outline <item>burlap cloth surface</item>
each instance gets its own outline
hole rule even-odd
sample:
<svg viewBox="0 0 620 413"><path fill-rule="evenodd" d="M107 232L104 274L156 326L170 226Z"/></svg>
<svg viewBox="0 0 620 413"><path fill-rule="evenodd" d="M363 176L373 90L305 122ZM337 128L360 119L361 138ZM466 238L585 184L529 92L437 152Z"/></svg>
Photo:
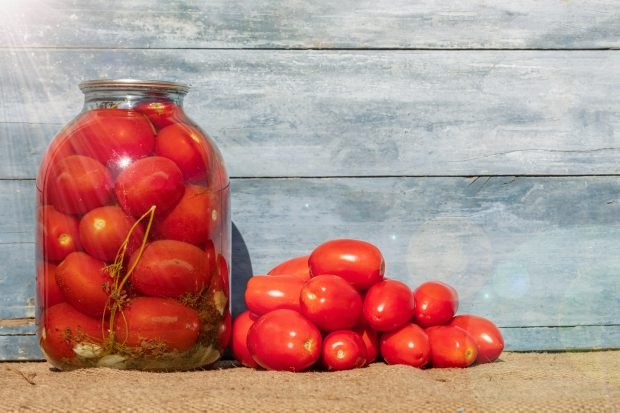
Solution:
<svg viewBox="0 0 620 413"><path fill-rule="evenodd" d="M192 412L277 412L311 411L316 412L476 412L620 412L620 351L579 353L504 353L499 362L465 369L438 369L420 370L404 366L392 366L376 363L366 368L342 372L319 372L295 373L260 371L244 368L231 368L175 373L154 373L105 369L91 369L66 372L55 371L46 363L0 363L0 411L152 412L157 411Z"/></svg>

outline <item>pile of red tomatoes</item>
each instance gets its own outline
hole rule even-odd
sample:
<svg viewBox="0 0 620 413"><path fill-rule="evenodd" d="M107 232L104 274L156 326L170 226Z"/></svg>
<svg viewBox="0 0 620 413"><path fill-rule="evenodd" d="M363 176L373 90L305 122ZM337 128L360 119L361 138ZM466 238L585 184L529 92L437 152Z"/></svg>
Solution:
<svg viewBox="0 0 620 413"><path fill-rule="evenodd" d="M129 109L101 108L85 111L58 134L45 155L37 181L38 196L37 237L39 328L41 347L50 361L61 368L103 365L124 368L187 369L210 363L223 351L227 338L217 338L227 318L228 300L228 183L221 156L208 137L190 121L173 102L145 102Z"/></svg>
<svg viewBox="0 0 620 413"><path fill-rule="evenodd" d="M341 239L329 241L317 247L310 255L291 259L274 268L266 275L254 276L248 282L245 294L247 309L234 320L232 334L232 351L235 358L247 367L294 371L303 371L310 368L340 370L363 367L381 358L389 364L402 364L418 367L467 367L475 363L487 363L496 360L505 346L500 331L490 320L472 315L455 315L458 308L458 296L456 290L445 283L434 281L425 282L413 290L401 281L384 278L384 258L376 247L364 241Z"/></svg>

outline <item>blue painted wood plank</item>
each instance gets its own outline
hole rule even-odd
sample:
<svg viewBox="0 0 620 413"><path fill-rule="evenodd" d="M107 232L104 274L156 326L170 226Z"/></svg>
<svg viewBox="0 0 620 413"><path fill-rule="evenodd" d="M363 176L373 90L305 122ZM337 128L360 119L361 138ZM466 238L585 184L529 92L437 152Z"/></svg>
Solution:
<svg viewBox="0 0 620 413"><path fill-rule="evenodd" d="M518 328L501 328L505 341L505 351L559 351L605 349L620 348L620 326L588 326L566 327L540 327ZM0 331L0 361L27 360L42 360L43 356L38 346L38 340L35 334L3 335Z"/></svg>
<svg viewBox="0 0 620 413"><path fill-rule="evenodd" d="M540 177L532 178L497 177L493 178L430 178L236 179L232 181L233 220L237 231L233 255L233 308L237 313L243 309L242 293L249 276L266 272L282 260L309 253L316 245L328 239L342 237L365 239L378 245L386 257L387 276L403 280L413 287L426 280L437 279L454 284L461 296L461 311L485 315L504 327L596 325L616 324L620 317L620 259L612 251L620 242L620 201L620 182L617 177ZM26 317L33 313L32 299L34 292L32 181L0 181L0 193L15 193L0 204L0 318Z"/></svg>
<svg viewBox="0 0 620 413"><path fill-rule="evenodd" d="M266 48L556 48L607 48L620 46L620 14L614 0L591 0L586 3L562 1L544 2L533 0L506 2L501 0L433 1L412 2L403 0L371 1L344 0L336 3L326 1L298 2L235 0L218 0L206 2L160 1L139 0L128 3L120 1L94 2L23 0L3 5L3 24L0 28L0 46L148 48Z"/></svg>
<svg viewBox="0 0 620 413"><path fill-rule="evenodd" d="M620 85L615 74L620 73L620 54L613 52L580 51L568 52L540 51L522 52L488 51L457 52L182 50L28 50L14 51L0 50L0 82L2 89L0 108L0 178L32 178L40 153L56 130L80 111L83 98L76 84L82 79L125 77L170 79L190 82L194 88L186 98L187 113L214 137L223 152L232 177L307 176L405 176L546 175L620 174Z"/></svg>

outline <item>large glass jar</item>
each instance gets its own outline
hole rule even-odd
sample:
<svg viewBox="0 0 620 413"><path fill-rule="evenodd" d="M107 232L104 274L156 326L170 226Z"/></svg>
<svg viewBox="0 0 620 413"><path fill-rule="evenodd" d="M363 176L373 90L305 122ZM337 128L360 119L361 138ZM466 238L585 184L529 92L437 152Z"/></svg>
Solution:
<svg viewBox="0 0 620 413"><path fill-rule="evenodd" d="M36 215L37 319L40 346L48 361L60 369L102 366L107 367L150 370L184 370L210 365L218 359L226 347L230 333L229 288L230 239L229 182L221 154L211 139L185 115L182 104L188 85L170 82L125 80L96 80L80 83L86 100L82 112L58 133L44 155L37 179Z"/></svg>

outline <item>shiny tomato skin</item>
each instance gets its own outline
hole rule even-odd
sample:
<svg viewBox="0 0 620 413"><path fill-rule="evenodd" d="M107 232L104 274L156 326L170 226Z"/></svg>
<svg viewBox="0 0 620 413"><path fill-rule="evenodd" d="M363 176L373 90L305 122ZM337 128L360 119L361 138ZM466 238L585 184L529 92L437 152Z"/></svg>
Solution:
<svg viewBox="0 0 620 413"><path fill-rule="evenodd" d="M64 359L72 359L76 356L73 350L74 345L82 342L100 344L103 340L103 332L101 320L96 318L92 318L80 312L66 302L57 304L45 310L42 315L42 322L39 328L39 335L41 347L46 356L54 361L59 362Z"/></svg>
<svg viewBox="0 0 620 413"><path fill-rule="evenodd" d="M65 301L64 296L57 283L55 277L56 265L48 262L37 263L37 277L36 281L37 287L37 306L42 309L49 308Z"/></svg>
<svg viewBox="0 0 620 413"><path fill-rule="evenodd" d="M249 329L253 325L257 318L257 316L252 314L250 311L244 311L235 318L232 328L231 349L233 357L243 365L252 368L258 368L258 364L255 362L250 353L247 346L247 337Z"/></svg>
<svg viewBox="0 0 620 413"><path fill-rule="evenodd" d="M359 335L363 342L366 348L367 360L367 365L376 361L379 355L380 347L379 335L377 331L373 329L366 325L358 325L352 330Z"/></svg>
<svg viewBox="0 0 620 413"><path fill-rule="evenodd" d="M221 354L227 348L229 344L231 339L232 327L232 317L230 312L227 308L225 311L218 330L217 341L217 347Z"/></svg>
<svg viewBox="0 0 620 413"><path fill-rule="evenodd" d="M140 217L152 206L156 206L156 216L160 217L175 206L182 197L185 190L182 173L172 161L164 157L151 156L135 161L124 169L117 178L114 189L120 206L131 216Z"/></svg>
<svg viewBox="0 0 620 413"><path fill-rule="evenodd" d="M257 315L262 315L271 311L279 309L288 309L300 311L300 296L301 290L304 284L303 280L296 277L283 275L279 276L273 276L255 275L248 280L247 286L245 292L245 301L248 310Z"/></svg>
<svg viewBox="0 0 620 413"><path fill-rule="evenodd" d="M138 262L130 278L132 285L143 294L156 297L165 297L176 298L186 294L197 294L208 287L213 268L209 268L209 260L207 254L199 248L191 244L173 240L157 240L146 245L140 257L138 250L131 257L127 268L132 268L135 262Z"/></svg>
<svg viewBox="0 0 620 413"><path fill-rule="evenodd" d="M472 336L476 343L478 349L478 353L476 361L479 364L489 363L498 359L504 348L504 339L498 327L492 322L485 318L473 315L458 315L452 319L449 326L456 326L466 331Z"/></svg>
<svg viewBox="0 0 620 413"><path fill-rule="evenodd" d="M155 153L159 156L165 157L175 162L179 167L188 181L196 181L205 180L212 163L212 154L204 133L197 128L184 123L177 123L166 127L157 134L155 149Z"/></svg>
<svg viewBox="0 0 620 413"><path fill-rule="evenodd" d="M428 336L422 328L415 324L411 323L407 323L399 328L382 334L380 341L380 351L385 361L389 364L403 364L419 368L424 367L430 359L431 348Z"/></svg>
<svg viewBox="0 0 620 413"><path fill-rule="evenodd" d="M135 222L133 218L127 215L120 207L114 206L105 206L91 210L82 217L79 225L80 239L85 250L92 256L98 259L109 262L113 262L120 248ZM127 257L140 247L145 235L141 224L138 224L133 231L130 236L126 252Z"/></svg>
<svg viewBox="0 0 620 413"><path fill-rule="evenodd" d="M278 309L263 315L255 321L248 331L247 342L248 350L258 365L268 370L297 371L306 370L319 360L321 352L322 338L320 331L315 325L300 313L294 310L286 309Z"/></svg>
<svg viewBox="0 0 620 413"><path fill-rule="evenodd" d="M311 279L310 270L308 263L309 255L292 258L281 263L275 267L270 270L267 274L270 275L286 275L298 277L305 281Z"/></svg>
<svg viewBox="0 0 620 413"><path fill-rule="evenodd" d="M449 285L438 281L430 281L422 284L415 289L413 294L415 301L415 322L419 325L425 328L431 326L447 324L452 319L458 308L458 295L456 290Z"/></svg>
<svg viewBox="0 0 620 413"><path fill-rule="evenodd" d="M414 313L415 304L413 295L409 287L405 284L399 281L393 280L384 280L370 287L365 296L363 307L363 314L365 322L372 328L378 331L388 331L396 329L410 321Z"/></svg>
<svg viewBox="0 0 620 413"><path fill-rule="evenodd" d="M345 330L353 328L358 322L362 311L362 299L357 290L342 278L338 276L327 274L314 277L304 283L299 296L301 313L304 315L323 331ZM277 276L269 276L272 278Z"/></svg>
<svg viewBox="0 0 620 413"><path fill-rule="evenodd" d="M117 340L122 344L129 347L138 348L145 342L152 344L165 346L165 352L174 350L183 351L190 349L197 341L200 333L200 324L198 312L171 298L137 297L128 301L122 309L122 314L117 314L114 321L114 329Z"/></svg>
<svg viewBox="0 0 620 413"><path fill-rule="evenodd" d="M67 302L83 313L92 317L101 317L104 313L109 297L109 293L105 291L112 285L113 280L105 270L105 263L83 252L75 252L68 255L57 267L56 272L56 281Z"/></svg>
<svg viewBox="0 0 620 413"><path fill-rule="evenodd" d="M163 217L157 221L154 229L156 236L160 239L171 239L186 242L200 246L204 245L213 234L213 229L219 227L222 217L222 213L220 208L218 195L207 188L202 186L192 185L187 185L183 195L177 204Z"/></svg>
<svg viewBox="0 0 620 413"><path fill-rule="evenodd" d="M360 291L366 290L376 283L382 280L384 276L385 266L384 260L382 255L378 248L367 242L358 240L346 239L338 239L325 242L317 247L311 254L309 258L310 273L314 276L325 274L337 275L343 278Z"/></svg>
<svg viewBox="0 0 620 413"><path fill-rule="evenodd" d="M153 152L155 138L153 127L145 115L133 110L121 109L93 109L80 116L70 128L70 142L77 153L97 159L101 163L114 169L120 167L124 164L144 157Z"/></svg>
<svg viewBox="0 0 620 413"><path fill-rule="evenodd" d="M174 123L183 122L187 122L187 118L180 107L173 102L159 101L155 102L145 102L135 107L135 110L146 115L154 126L159 130L160 130Z"/></svg>
<svg viewBox="0 0 620 413"><path fill-rule="evenodd" d="M424 329L429 339L431 351L430 364L433 367L446 368L452 367L457 368L464 368L470 366L477 359L477 347L476 342L472 336L464 330L455 326L438 325Z"/></svg>
<svg viewBox="0 0 620 413"><path fill-rule="evenodd" d="M77 155L64 158L53 165L45 183L47 194L46 200L52 204L61 212L68 214L81 214L100 206L105 205L111 201L113 183L112 176L106 167L98 161L89 157Z"/></svg>
<svg viewBox="0 0 620 413"><path fill-rule="evenodd" d="M366 365L368 360L366 346L360 336L354 332L349 330L338 330L330 333L323 339L321 358L322 365L328 370L335 371L346 370L356 368L360 368Z"/></svg>
<svg viewBox="0 0 620 413"><path fill-rule="evenodd" d="M44 257L49 260L54 261L62 261L69 253L81 250L81 245L79 236L78 221L72 216L64 214L60 212L50 205L47 205L39 208L38 213L38 228L41 239L41 243Z"/></svg>
<svg viewBox="0 0 620 413"><path fill-rule="evenodd" d="M73 148L69 139L68 128L64 127L50 143L42 158L38 172L36 182L37 188L43 188L44 182L48 181L53 166L61 160L69 156L77 155Z"/></svg>

